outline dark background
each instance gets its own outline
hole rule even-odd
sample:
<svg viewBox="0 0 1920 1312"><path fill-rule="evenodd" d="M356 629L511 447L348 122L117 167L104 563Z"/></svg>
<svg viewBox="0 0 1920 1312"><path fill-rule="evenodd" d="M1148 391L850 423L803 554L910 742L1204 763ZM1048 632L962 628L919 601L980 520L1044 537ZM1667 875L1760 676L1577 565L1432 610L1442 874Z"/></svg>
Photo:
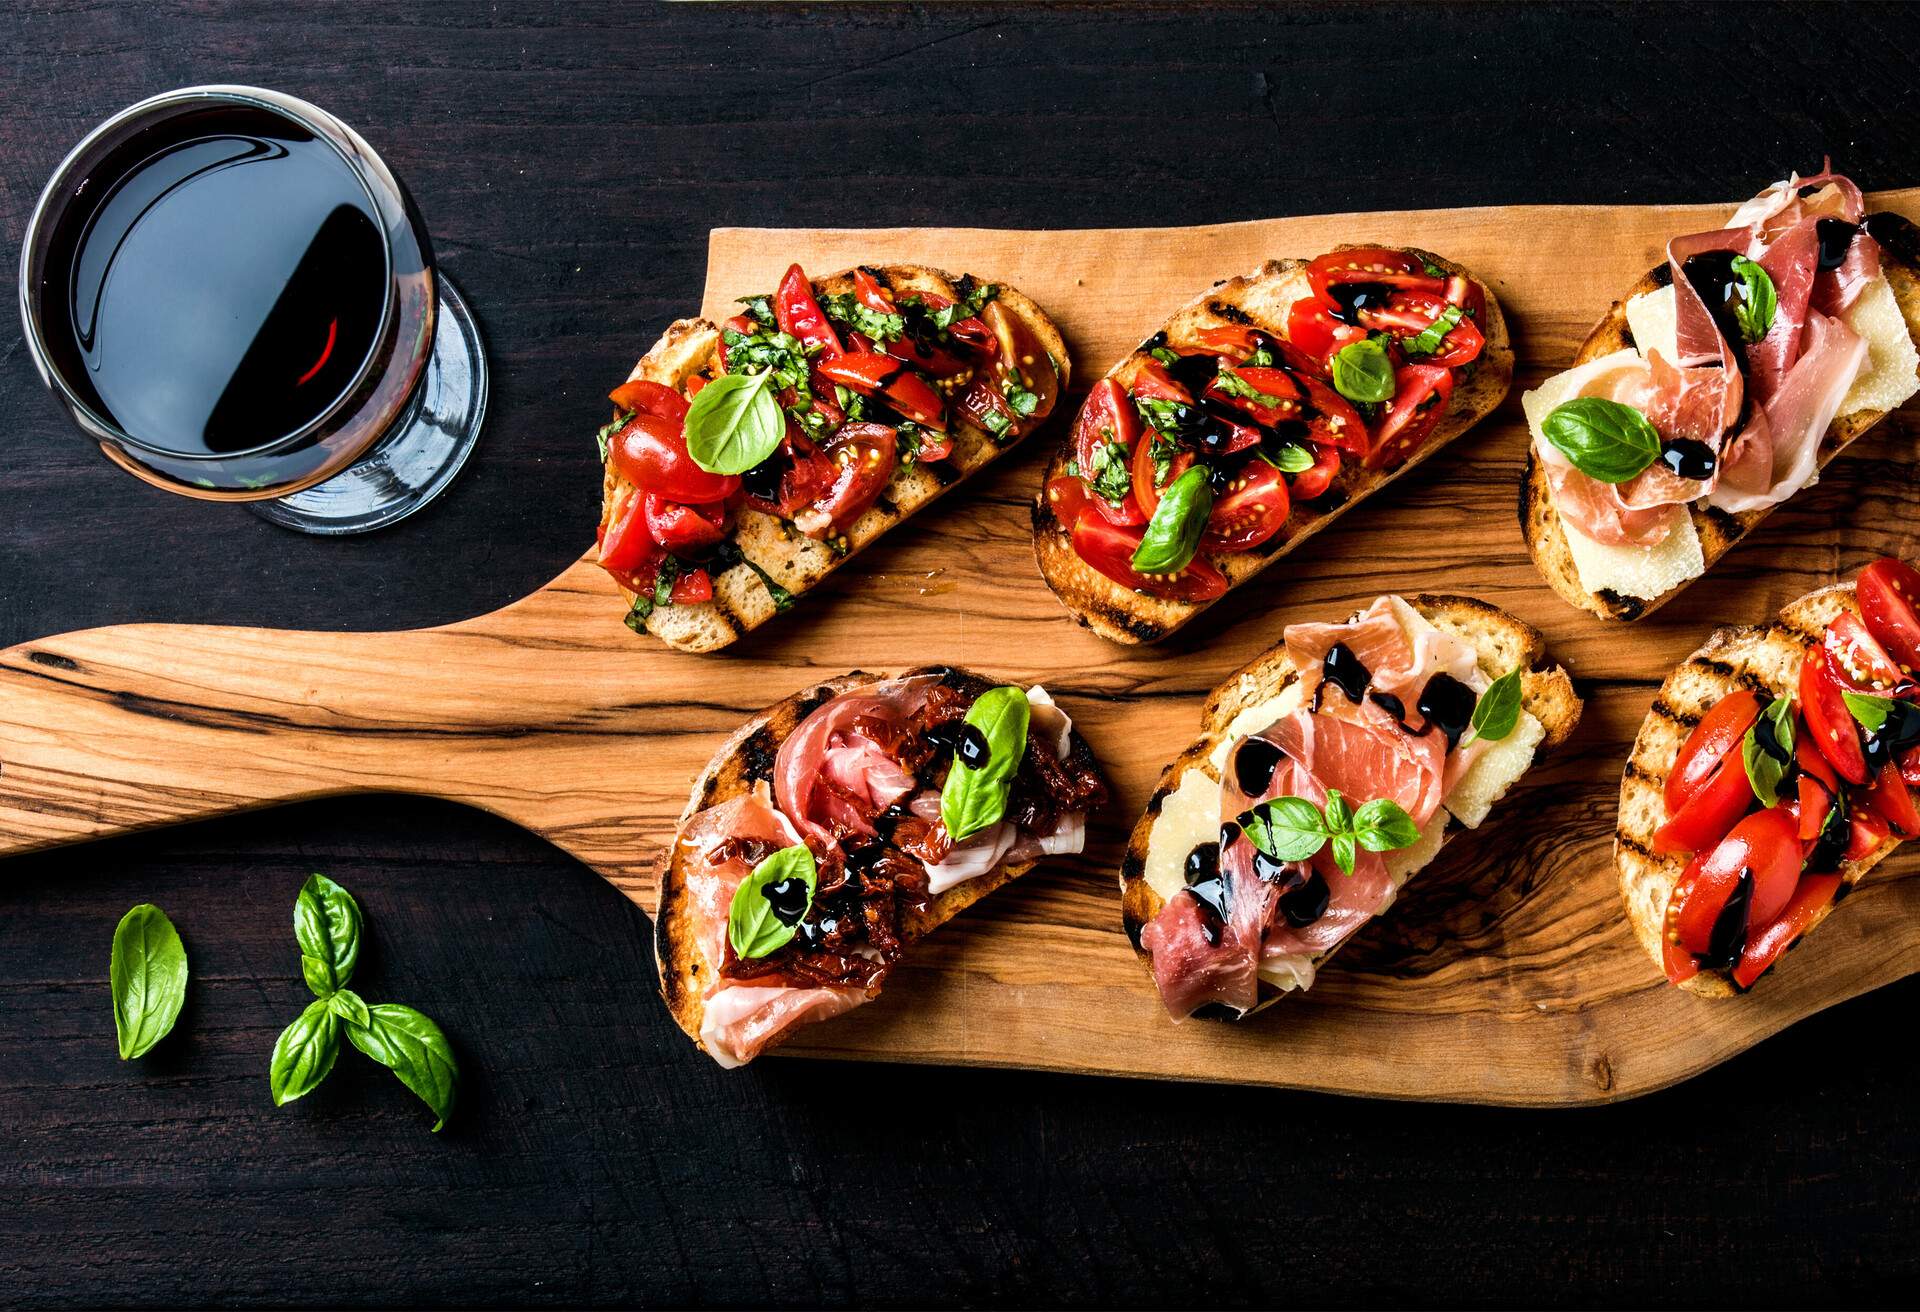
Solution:
<svg viewBox="0 0 1920 1312"><path fill-rule="evenodd" d="M1536 1113L1369 1102L1241 1089L774 1060L728 1074L695 1053L658 1006L644 917L584 868L496 819L421 800L356 798L13 861L0 874L0 1304L188 1303L1535 1303L1780 1304L1912 1300L1920 1290L1916 980L1830 1011L1681 1088L1611 1109ZM587 3L254 5L0 5L0 227L12 262L35 195L61 154L101 117L146 94L199 81L255 82L316 99L358 127L409 184L490 341L496 395L485 443L449 496L398 529L351 542L295 539L244 513L164 496L112 471L55 415L8 315L0 317L0 645L108 622L164 619L358 629L465 618L534 589L580 552L599 477L589 436L606 389L668 320L698 303L707 228L721 224L1086 226L1187 223L1342 210L1502 203L1731 200L1828 153L1868 189L1920 183L1913 8L1449 7L1300 9L631 7ZM392 1078L350 1052L319 1093L276 1112L264 1074L273 1037L304 1003L289 916L300 878L317 868L356 892L371 924L361 991L419 1005L450 1032L466 1070L465 1104L445 1135ZM105 978L115 920L142 900L161 902L188 941L195 979L176 1034L138 1065L116 1061Z"/></svg>

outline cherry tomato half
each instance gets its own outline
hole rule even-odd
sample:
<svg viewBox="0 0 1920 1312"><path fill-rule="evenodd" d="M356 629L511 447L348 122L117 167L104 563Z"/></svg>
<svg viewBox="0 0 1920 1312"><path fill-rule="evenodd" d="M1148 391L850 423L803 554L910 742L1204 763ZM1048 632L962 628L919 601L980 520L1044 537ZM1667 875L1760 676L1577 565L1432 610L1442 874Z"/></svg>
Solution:
<svg viewBox="0 0 1920 1312"><path fill-rule="evenodd" d="M1868 629L1900 667L1903 675L1911 678L1920 666L1920 611L1916 611L1916 602L1920 597L1920 573L1899 559L1883 558L1872 563L1863 570L1856 583L1856 596Z"/></svg>
<svg viewBox="0 0 1920 1312"><path fill-rule="evenodd" d="M998 355L991 371L1003 376L1010 372L1016 373L1021 387L1035 395L1036 403L1030 414L1016 419L1016 432L1028 432L1050 414L1059 397L1060 383L1058 371L1047 351L1025 319L996 300L986 304L981 317L998 342Z"/></svg>
<svg viewBox="0 0 1920 1312"><path fill-rule="evenodd" d="M1380 423L1365 462L1369 469L1391 469L1403 463L1415 453L1433 430L1446 410L1454 385L1452 370L1432 365L1412 364L1400 367L1396 376L1397 388L1386 415Z"/></svg>
<svg viewBox="0 0 1920 1312"><path fill-rule="evenodd" d="M834 532L844 533L877 499L894 474L897 449L895 429L881 424L854 423L842 427L821 451L833 471L833 485L815 503L829 518Z"/></svg>
<svg viewBox="0 0 1920 1312"><path fill-rule="evenodd" d="M1823 636L1822 645L1829 659L1830 672L1843 690L1872 696L1890 698L1912 697L1918 690L1912 679L1905 675L1858 615L1844 611L1830 622Z"/></svg>
<svg viewBox="0 0 1920 1312"><path fill-rule="evenodd" d="M1653 852L1660 854L1707 851L1720 841L1757 801L1738 749L1721 759L1706 781L1695 789L1682 807L1655 832L1651 845Z"/></svg>
<svg viewBox="0 0 1920 1312"><path fill-rule="evenodd" d="M644 515L648 533L660 546L677 555L691 554L716 544L726 535L726 507L724 502L694 505L669 500L650 491L644 494Z"/></svg>
<svg viewBox="0 0 1920 1312"><path fill-rule="evenodd" d="M1669 772L1664 787L1664 798L1668 816L1674 815L1702 788L1723 759L1732 753L1737 759L1746 730L1759 718L1763 706L1756 694L1743 688L1721 699L1701 718L1681 747Z"/></svg>
<svg viewBox="0 0 1920 1312"><path fill-rule="evenodd" d="M1290 498L1286 482L1281 472L1263 460L1256 458L1250 461L1224 492L1215 499L1202 539L1202 550L1222 553L1248 550L1272 538L1283 526L1290 512Z"/></svg>
<svg viewBox="0 0 1920 1312"><path fill-rule="evenodd" d="M1197 555L1184 570L1173 576L1141 574L1130 563L1143 538L1143 530L1115 525L1096 514L1082 514L1074 526L1073 543L1076 554L1094 569L1123 586L1160 598L1189 602L1208 602L1224 594L1228 587L1226 577L1202 557Z"/></svg>
<svg viewBox="0 0 1920 1312"><path fill-rule="evenodd" d="M682 573L676 578L671 590L671 601L677 605L695 604L712 600L713 592L711 577L704 568L696 568Z"/></svg>
<svg viewBox="0 0 1920 1312"><path fill-rule="evenodd" d="M1833 674L1825 644L1807 653L1800 671L1798 690L1799 706L1808 731L1821 753L1840 776L1850 783L1858 785L1867 783L1867 767L1856 724L1842 697L1842 687Z"/></svg>
<svg viewBox="0 0 1920 1312"><path fill-rule="evenodd" d="M1888 760L1877 772L1862 799L1865 805L1887 822L1893 834L1903 839L1920 835L1920 809L1916 809L1914 801L1897 763Z"/></svg>
<svg viewBox="0 0 1920 1312"><path fill-rule="evenodd" d="M1136 445L1131 468L1133 498L1146 518L1150 519L1159 505L1161 487L1169 485L1195 463L1192 451L1180 450L1168 460L1165 478L1159 478L1153 454L1153 438L1150 430L1144 433Z"/></svg>
<svg viewBox="0 0 1920 1312"><path fill-rule="evenodd" d="M1289 312L1287 334L1289 341L1305 355L1311 357L1318 372L1324 375L1329 371L1332 357L1346 346L1367 336L1366 329L1336 320L1323 303L1311 297L1304 297L1294 302Z"/></svg>
<svg viewBox="0 0 1920 1312"><path fill-rule="evenodd" d="M1838 874L1811 874L1801 879L1790 900L1778 916L1751 935L1732 973L1734 983L1742 989L1751 987L1810 926L1816 917L1833 901L1842 881Z"/></svg>
<svg viewBox="0 0 1920 1312"><path fill-rule="evenodd" d="M1116 380L1107 378L1095 384L1077 416L1070 446L1077 468L1091 487L1095 450L1103 444L1117 441L1129 462L1141 438L1142 429L1137 412ZM1095 493L1089 501L1104 518L1118 525L1142 525L1148 516L1130 491L1121 502L1115 503ZM1069 527L1075 521L1063 516L1060 521Z"/></svg>
<svg viewBox="0 0 1920 1312"><path fill-rule="evenodd" d="M684 421L689 407L689 400L668 386L644 379L632 379L615 388L609 395L613 404L622 411L647 413L677 422Z"/></svg>
<svg viewBox="0 0 1920 1312"><path fill-rule="evenodd" d="M1366 328L1389 332L1401 339L1419 336L1434 324L1448 308L1446 300L1437 296L1404 292L1394 294L1384 307L1363 309L1357 316ZM1463 315L1442 340L1437 351L1417 357L1421 362L1443 367L1459 367L1477 358L1484 346L1484 337L1474 320Z"/></svg>
<svg viewBox="0 0 1920 1312"><path fill-rule="evenodd" d="M1331 445L1315 443L1311 447L1315 462L1309 469L1291 476L1291 499L1298 501L1306 501L1321 496L1330 488L1340 469L1340 452Z"/></svg>
<svg viewBox="0 0 1920 1312"><path fill-rule="evenodd" d="M1796 819L1781 808L1771 808L1746 817L1717 845L1694 860L1695 877L1687 898L1670 909L1670 930L1678 934L1680 946L1697 955L1710 951L1715 928L1745 872L1751 871L1752 887L1745 923L1761 927L1776 918L1789 902L1799 878L1802 856Z"/></svg>
<svg viewBox="0 0 1920 1312"><path fill-rule="evenodd" d="M617 509L602 536L598 554L598 563L630 590L637 591L650 587L665 553L648 533L644 511L645 493L634 493Z"/></svg>
<svg viewBox="0 0 1920 1312"><path fill-rule="evenodd" d="M1241 410L1261 426L1272 427L1287 421L1300 419L1303 411L1301 387L1291 374L1279 368L1238 366L1232 369L1233 376L1259 396L1271 398L1272 404L1247 396L1242 391L1230 392L1224 385L1227 374L1219 374L1205 387L1204 396L1223 405ZM1252 441L1256 444L1260 435L1254 431Z"/></svg>
<svg viewBox="0 0 1920 1312"><path fill-rule="evenodd" d="M804 346L821 350L828 358L842 353L841 343L814 296L811 285L799 264L790 267L779 285L774 298L775 319L779 328L799 340Z"/></svg>
<svg viewBox="0 0 1920 1312"><path fill-rule="evenodd" d="M1426 274L1422 263L1407 252L1379 247L1361 247L1322 255L1310 263L1307 272L1313 295L1325 305L1340 309L1340 304L1330 289L1341 284L1361 282L1443 296L1447 285L1445 279Z"/></svg>
<svg viewBox="0 0 1920 1312"><path fill-rule="evenodd" d="M848 352L838 356L822 359L813 370L820 377L860 393L869 395L881 389L887 381L902 370L902 362L886 354Z"/></svg>
<svg viewBox="0 0 1920 1312"><path fill-rule="evenodd" d="M712 474L695 463L688 452L680 421L642 411L636 413L609 443L609 459L626 478L648 491L676 501L699 504L725 500L741 485L738 476Z"/></svg>

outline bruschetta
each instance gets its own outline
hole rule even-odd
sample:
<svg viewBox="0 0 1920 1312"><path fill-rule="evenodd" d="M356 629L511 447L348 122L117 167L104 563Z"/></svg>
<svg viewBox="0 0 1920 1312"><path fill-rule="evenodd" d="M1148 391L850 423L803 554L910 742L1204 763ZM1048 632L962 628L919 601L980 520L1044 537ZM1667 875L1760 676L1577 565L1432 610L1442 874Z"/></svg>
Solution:
<svg viewBox="0 0 1920 1312"><path fill-rule="evenodd" d="M1220 283L1183 308L1096 384L1049 465L1032 511L1036 557L1047 584L1077 620L1112 641L1134 644L1158 640L1291 551L1362 499L1456 438L1498 406L1511 384L1513 355L1499 302L1487 286L1441 256L1418 250L1346 246L1313 260L1272 260L1255 273Z"/></svg>
<svg viewBox="0 0 1920 1312"><path fill-rule="evenodd" d="M1722 628L1665 680L1636 738L1621 787L1614 854L1620 887L1636 936L1671 982L1698 994L1723 997L1751 988L1798 940L1827 917L1849 889L1904 839L1920 834L1920 815L1911 792L1920 782L1920 618L1920 573L1900 560L1881 559L1865 568L1854 583L1831 586L1798 598L1764 626Z"/></svg>
<svg viewBox="0 0 1920 1312"><path fill-rule="evenodd" d="M1002 686L963 670L931 666L891 679L856 672L805 690L752 718L721 747L696 783L671 845L660 859L655 945L663 996L677 1024L723 1067L742 1065L805 1024L828 1019L874 998L897 960L915 941L1044 858L1081 851L1089 812L1106 802L1107 790L1088 745L1044 690Z"/></svg>
<svg viewBox="0 0 1920 1312"><path fill-rule="evenodd" d="M1630 621L1652 612L1698 578L1783 501L1817 480L1821 468L1920 389L1920 230L1893 213L1867 214L1861 190L1840 174L1779 182L1736 211L1725 227L1673 238L1662 262L1616 303L1589 335L1570 368L1522 396L1532 439L1520 503L1521 525L1533 560L1546 581L1568 602L1605 619Z"/></svg>
<svg viewBox="0 0 1920 1312"><path fill-rule="evenodd" d="M1148 965L1166 1009L1176 1021L1198 1013L1236 1018L1313 984L1319 969L1370 920L1387 910L1406 881L1432 861L1454 830L1476 828L1537 758L1570 736L1583 709L1566 671L1550 663L1539 633L1498 609L1468 597L1384 596L1345 623L1292 624L1279 643L1216 688L1203 710L1203 734L1164 773L1129 842L1120 877L1125 928Z"/></svg>
<svg viewBox="0 0 1920 1312"><path fill-rule="evenodd" d="M1047 417L1069 378L1069 359L1059 332L1038 306L1014 288L921 266L861 267L814 282L795 264L772 293L743 298L742 311L719 326L701 319L676 321L613 393L614 418L598 432L605 472L598 559L624 591L628 625L686 651L713 652L773 617L867 544L997 458Z"/></svg>

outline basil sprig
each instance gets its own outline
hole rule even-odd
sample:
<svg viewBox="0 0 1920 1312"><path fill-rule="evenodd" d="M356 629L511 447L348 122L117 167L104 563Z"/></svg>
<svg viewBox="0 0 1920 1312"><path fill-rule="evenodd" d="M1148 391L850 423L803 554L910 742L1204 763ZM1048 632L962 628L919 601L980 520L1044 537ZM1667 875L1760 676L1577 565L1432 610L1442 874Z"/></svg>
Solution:
<svg viewBox="0 0 1920 1312"><path fill-rule="evenodd" d="M1516 667L1494 681L1479 697L1471 717L1469 730L1460 740L1459 746L1464 747L1477 740L1500 741L1508 737L1517 725L1521 708L1521 670Z"/></svg>
<svg viewBox="0 0 1920 1312"><path fill-rule="evenodd" d="M744 960L765 957L789 943L812 903L817 887L817 865L811 850L802 843L781 849L762 860L736 888L730 903L728 918L728 940L735 954ZM805 885L806 899L791 921L781 918L768 889L792 879L800 879Z"/></svg>
<svg viewBox="0 0 1920 1312"><path fill-rule="evenodd" d="M442 1129L452 1108L458 1082L458 1068L450 1045L436 1024L418 1010L398 1004L369 1005L347 986L358 960L363 923L357 903L344 888L316 872L307 879L295 902L294 933L301 950L303 976L316 998L277 1038L269 1063L270 1090L276 1107L297 1099L314 1090L334 1068L343 1031L355 1047L389 1069L437 1115L434 1131Z"/></svg>
<svg viewBox="0 0 1920 1312"><path fill-rule="evenodd" d="M1026 751L1031 707L1022 688L1000 685L982 694L968 710L964 725L977 733L986 746L986 760L970 766L957 751L942 790L940 816L950 838L957 843L1001 820L1006 810L1011 784Z"/></svg>
<svg viewBox="0 0 1920 1312"><path fill-rule="evenodd" d="M1465 312L1461 306L1448 304L1433 323L1419 333L1401 341L1401 348L1408 355L1431 355L1440 349L1445 339L1460 322Z"/></svg>
<svg viewBox="0 0 1920 1312"><path fill-rule="evenodd" d="M1777 297L1774 285L1767 271L1758 263L1744 256L1734 256L1731 262L1731 273L1740 280L1741 297L1732 310L1744 342L1751 344L1763 339L1771 327L1777 312Z"/></svg>
<svg viewBox="0 0 1920 1312"><path fill-rule="evenodd" d="M1658 433L1644 414L1622 403L1601 397L1579 397L1561 404L1548 415L1542 426L1546 439L1580 471L1601 482L1615 484L1627 482L1654 463L1662 450Z"/></svg>
<svg viewBox="0 0 1920 1312"><path fill-rule="evenodd" d="M1172 573L1184 568L1194 557L1214 500L1208 470L1196 464L1184 472L1165 490L1144 532L1142 540L1132 558L1133 568L1143 573L1156 574Z"/></svg>
<svg viewBox="0 0 1920 1312"><path fill-rule="evenodd" d="M1332 362L1331 376L1336 391L1352 400L1365 403L1377 403L1391 400L1395 392L1394 369L1384 343L1376 338L1370 337L1349 344L1337 353Z"/></svg>
<svg viewBox="0 0 1920 1312"><path fill-rule="evenodd" d="M1747 731L1742 741L1742 761L1752 791L1763 806L1772 807L1780 803L1779 786L1793 760L1795 743L1793 705L1790 699L1784 697L1771 700Z"/></svg>
<svg viewBox="0 0 1920 1312"><path fill-rule="evenodd" d="M1355 810L1337 790L1329 789L1324 809L1299 796L1283 796L1260 802L1239 816L1236 821L1258 851L1279 862L1305 861L1329 844L1336 865L1344 874L1353 874L1359 847L1378 853L1407 847L1419 840L1419 829L1400 805L1387 797L1369 801Z"/></svg>
<svg viewBox="0 0 1920 1312"><path fill-rule="evenodd" d="M684 434L689 454L696 464L712 474L740 475L763 462L777 449L785 433L784 418L774 392L774 374L770 368L751 374L723 374L704 387L691 401L684 423Z"/></svg>
<svg viewBox="0 0 1920 1312"><path fill-rule="evenodd" d="M110 979L119 1054L122 1061L141 1057L170 1032L183 1006L189 974L188 958L177 932L165 913L152 904L141 904L130 909L117 925L112 941Z"/></svg>
<svg viewBox="0 0 1920 1312"><path fill-rule="evenodd" d="M1869 732L1876 732L1884 726L1891 712L1892 699L1846 691L1842 691L1842 698L1853 718Z"/></svg>

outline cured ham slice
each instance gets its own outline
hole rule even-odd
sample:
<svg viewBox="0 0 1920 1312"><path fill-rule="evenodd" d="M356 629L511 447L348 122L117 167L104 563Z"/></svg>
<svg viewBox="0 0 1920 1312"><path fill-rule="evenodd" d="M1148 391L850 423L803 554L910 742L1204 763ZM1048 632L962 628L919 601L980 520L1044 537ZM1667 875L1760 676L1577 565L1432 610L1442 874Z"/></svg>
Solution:
<svg viewBox="0 0 1920 1312"><path fill-rule="evenodd" d="M774 762L774 790L779 809L795 823L818 853L837 845L842 834L876 835L872 818L912 791L915 781L857 722L873 727L886 724L902 735L909 733L911 717L925 704L928 693L939 681L935 675L919 675L841 694L811 713L782 744Z"/></svg>
<svg viewBox="0 0 1920 1312"><path fill-rule="evenodd" d="M1708 499L1711 504L1733 513L1772 505L1817 480L1819 447L1853 382L1867 362L1867 341L1839 321L1813 311L1808 320L1806 349L1782 386L1749 423L1749 431L1757 427L1767 429L1768 439L1755 448L1766 451L1769 461L1765 469L1741 478L1731 468ZM1734 444L1740 448L1747 440L1747 431Z"/></svg>

